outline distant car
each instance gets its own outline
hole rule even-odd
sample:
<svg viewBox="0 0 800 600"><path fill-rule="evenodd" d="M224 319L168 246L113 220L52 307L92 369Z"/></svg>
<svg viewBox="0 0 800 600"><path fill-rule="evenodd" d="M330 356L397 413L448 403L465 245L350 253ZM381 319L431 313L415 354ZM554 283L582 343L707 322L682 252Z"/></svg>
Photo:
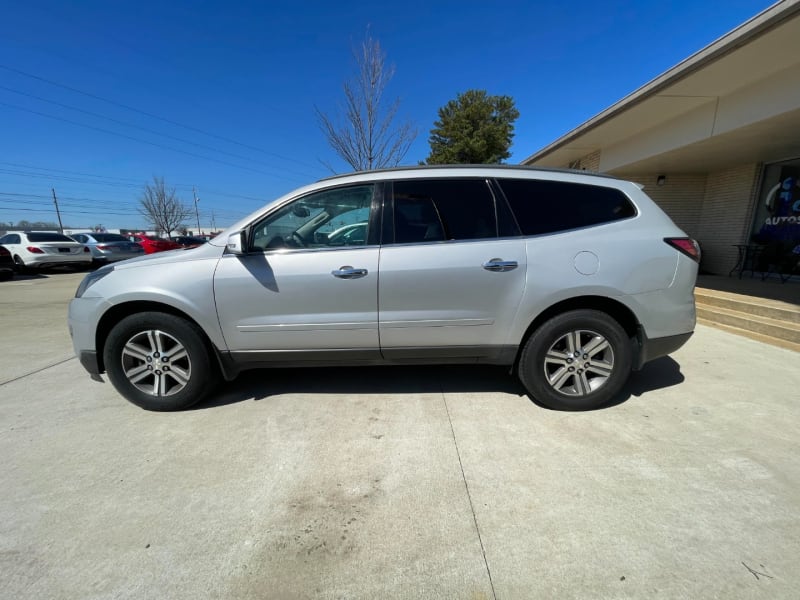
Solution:
<svg viewBox="0 0 800 600"><path fill-rule="evenodd" d="M142 245L136 242L132 242L126 237L119 234L109 233L77 233L70 236L77 241L85 245L89 248L92 255L93 262L100 264L104 264L141 256L146 253Z"/></svg>
<svg viewBox="0 0 800 600"><path fill-rule="evenodd" d="M144 249L145 254L149 254L182 248L182 246L174 241L153 236L149 236L141 234L130 234L126 236L131 242L135 242L141 245Z"/></svg>
<svg viewBox="0 0 800 600"><path fill-rule="evenodd" d="M0 245L0 280L7 280L13 278L14 272L14 262L11 253L4 247Z"/></svg>
<svg viewBox="0 0 800 600"><path fill-rule="evenodd" d="M201 245L207 242L207 238L198 236L178 236L173 238L173 240L180 245L185 248L193 248Z"/></svg>
<svg viewBox="0 0 800 600"><path fill-rule="evenodd" d="M89 248L65 235L55 232L11 232L0 238L0 243L11 253L17 272L23 272L30 269L38 269L57 266L87 267L92 263L92 256Z"/></svg>

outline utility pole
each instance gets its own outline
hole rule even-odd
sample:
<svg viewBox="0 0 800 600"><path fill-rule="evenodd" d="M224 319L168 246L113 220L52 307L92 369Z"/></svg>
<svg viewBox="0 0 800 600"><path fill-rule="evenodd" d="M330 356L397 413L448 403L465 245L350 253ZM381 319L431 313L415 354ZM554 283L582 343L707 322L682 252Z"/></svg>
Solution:
<svg viewBox="0 0 800 600"><path fill-rule="evenodd" d="M216 231L215 219L215 215L213 210L212 209L211 216L211 226L212 232Z"/></svg>
<svg viewBox="0 0 800 600"><path fill-rule="evenodd" d="M193 192L195 208L197 224L197 230L196 235L200 234L200 227L199 214L197 204L199 200L196 194L196 191L194 186L193 188Z"/></svg>
<svg viewBox="0 0 800 600"><path fill-rule="evenodd" d="M58 219L59 224L60 232L63 236L64 231L57 200L56 194L54 188L51 188Z"/></svg>

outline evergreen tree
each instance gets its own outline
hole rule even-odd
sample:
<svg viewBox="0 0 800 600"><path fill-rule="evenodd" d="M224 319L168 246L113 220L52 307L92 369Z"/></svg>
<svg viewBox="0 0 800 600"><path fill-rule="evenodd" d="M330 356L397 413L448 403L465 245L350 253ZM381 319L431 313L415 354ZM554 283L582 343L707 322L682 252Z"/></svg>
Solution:
<svg viewBox="0 0 800 600"><path fill-rule="evenodd" d="M429 140L431 151L426 164L482 164L499 163L511 156L509 150L513 137L514 121L519 117L519 111L515 108L513 98L506 96L489 96L485 90L467 90L438 110L439 118L434 124Z"/></svg>

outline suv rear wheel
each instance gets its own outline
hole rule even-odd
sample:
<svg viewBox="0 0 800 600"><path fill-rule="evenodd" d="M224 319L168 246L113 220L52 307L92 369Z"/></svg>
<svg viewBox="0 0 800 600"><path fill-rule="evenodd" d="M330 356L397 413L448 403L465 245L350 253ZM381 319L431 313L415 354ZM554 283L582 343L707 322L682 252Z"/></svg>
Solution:
<svg viewBox="0 0 800 600"><path fill-rule="evenodd" d="M576 310L561 314L547 321L532 334L524 346L519 364L519 377L532 397L547 407L559 410L591 410L605 405L618 394L630 374L632 361L630 340L618 322L604 312L593 310Z"/></svg>
<svg viewBox="0 0 800 600"><path fill-rule="evenodd" d="M119 393L131 402L147 410L164 411L185 409L203 399L214 387L218 379L217 371L205 343L202 331L193 323L174 315L157 312L143 312L126 317L113 327L107 339L103 354L106 370L110 380Z"/></svg>

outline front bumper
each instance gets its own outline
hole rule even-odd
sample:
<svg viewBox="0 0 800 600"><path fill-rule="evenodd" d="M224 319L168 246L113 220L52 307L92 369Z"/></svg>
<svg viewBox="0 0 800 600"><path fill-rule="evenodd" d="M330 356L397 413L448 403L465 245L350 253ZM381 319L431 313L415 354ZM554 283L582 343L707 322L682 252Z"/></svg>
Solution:
<svg viewBox="0 0 800 600"><path fill-rule="evenodd" d="M70 301L68 311L68 327L75 353L86 370L94 376L100 373L95 336L98 321L108 304L101 298L86 296L79 298L74 298Z"/></svg>
<svg viewBox="0 0 800 600"><path fill-rule="evenodd" d="M98 377L101 372L97 355L95 351L88 351L84 350L79 353L79 360L81 364L93 378Z"/></svg>

